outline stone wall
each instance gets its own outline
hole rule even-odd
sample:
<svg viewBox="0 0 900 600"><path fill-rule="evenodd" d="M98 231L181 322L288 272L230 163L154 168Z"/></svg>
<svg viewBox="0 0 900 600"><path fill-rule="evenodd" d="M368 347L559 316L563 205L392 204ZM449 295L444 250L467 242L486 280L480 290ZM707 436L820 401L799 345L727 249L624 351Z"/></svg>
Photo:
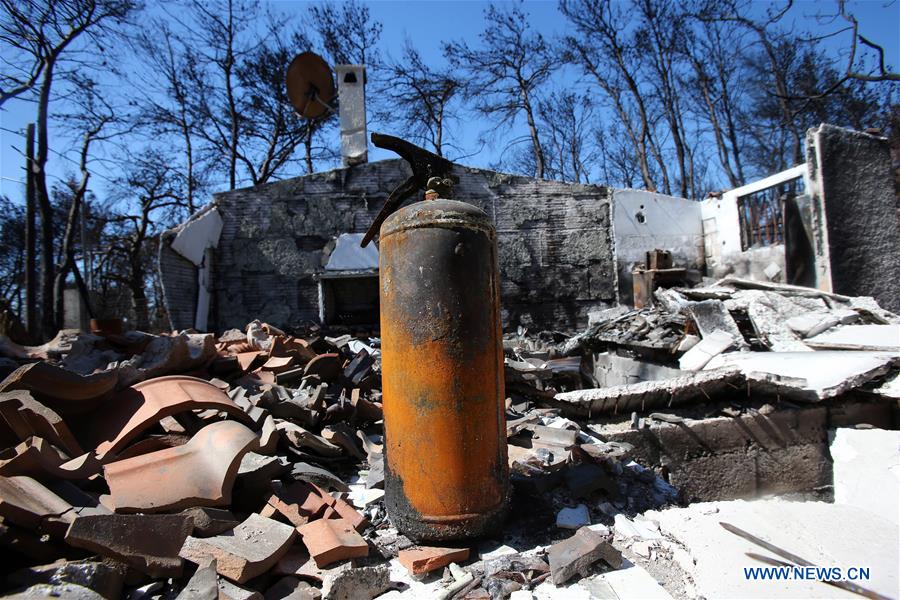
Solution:
<svg viewBox="0 0 900 600"><path fill-rule="evenodd" d="M256 318L285 327L318 320L318 290L314 275L322 271L334 238L342 233L363 233L369 226L392 189L409 175L408 165L400 160L388 160L217 194L215 200L225 224L214 257L213 298L210 328L217 330L242 326ZM588 309L616 303L616 269L608 187L544 181L457 166L454 173L461 179L454 192L454 198L480 206L492 217L498 232L503 327L513 329L521 325L541 329L575 330L586 325Z"/></svg>

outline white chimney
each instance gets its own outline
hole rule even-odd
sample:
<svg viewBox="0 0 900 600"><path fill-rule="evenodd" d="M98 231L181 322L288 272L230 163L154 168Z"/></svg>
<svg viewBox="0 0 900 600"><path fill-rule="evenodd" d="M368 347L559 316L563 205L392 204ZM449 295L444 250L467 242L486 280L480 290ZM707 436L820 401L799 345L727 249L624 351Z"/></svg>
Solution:
<svg viewBox="0 0 900 600"><path fill-rule="evenodd" d="M339 110L341 137L341 148L344 166L350 166L367 162L367 141L365 98L365 65L335 65L338 82Z"/></svg>

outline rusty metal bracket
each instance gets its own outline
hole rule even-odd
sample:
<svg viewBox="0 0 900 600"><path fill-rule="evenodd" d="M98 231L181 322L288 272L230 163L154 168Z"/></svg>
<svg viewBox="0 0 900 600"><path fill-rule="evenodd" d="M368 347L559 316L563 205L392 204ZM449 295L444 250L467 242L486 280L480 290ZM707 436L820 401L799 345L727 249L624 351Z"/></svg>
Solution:
<svg viewBox="0 0 900 600"><path fill-rule="evenodd" d="M397 137L372 132L371 139L374 145L395 152L408 162L414 174L395 188L391 193L362 240L360 246L365 247L375 237L386 218L396 211L405 200L421 189L426 189L426 199L443 198L450 198L452 194L452 185L459 180L452 175L453 163L442 157Z"/></svg>

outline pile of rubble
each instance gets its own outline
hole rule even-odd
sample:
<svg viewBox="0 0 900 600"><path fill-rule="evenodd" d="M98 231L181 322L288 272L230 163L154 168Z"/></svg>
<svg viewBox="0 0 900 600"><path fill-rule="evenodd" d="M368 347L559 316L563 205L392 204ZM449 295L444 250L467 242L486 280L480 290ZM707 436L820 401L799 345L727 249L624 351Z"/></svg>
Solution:
<svg viewBox="0 0 900 600"><path fill-rule="evenodd" d="M618 307L593 314L590 328L559 345L560 354L578 356L592 354L596 362L614 355L639 362L643 370L639 381L555 394L556 405L570 416L613 414L715 400L741 390L750 396L818 403L860 388L895 399L900 393L895 367L900 357L900 317L880 308L872 298L843 296L802 287L727 278L707 287L660 289L655 292L656 306L637 310Z"/></svg>
<svg viewBox="0 0 900 600"><path fill-rule="evenodd" d="M629 459L629 445L605 442L591 430L538 403L559 391L583 386L579 359L550 357L537 368L538 354L509 349L508 433L511 475L516 490L509 520L501 538L445 547L417 546L391 526L385 511L379 339L366 336L327 337L317 330L296 338L264 323L252 322L245 331L231 330L219 337L191 332L157 336L139 332L101 336L65 330L43 347L22 347L5 340L0 347L0 432L5 450L0 455L0 543L7 551L4 592L26 598L56 596L79 598L372 598L383 594L457 598L502 598L534 588L555 590L580 573L621 568L623 555L610 544L616 514L666 506L676 501L676 490Z"/></svg>
<svg viewBox="0 0 900 600"><path fill-rule="evenodd" d="M660 534L658 511L684 499L667 481L668 472L608 427L611 417L632 415L632 431L656 422L685 424L675 410L726 400L724 411L744 409L734 397L782 403L827 401L854 389L896 402L900 320L871 301L787 286L725 280L703 288L657 290L655 307L636 310L619 307L594 314L588 331L573 337L553 332L505 337L508 453L513 491L509 518L498 537L441 547L416 545L393 527L385 510L379 339L366 334L329 337L315 328L295 337L258 321L219 336L199 333L94 335L65 330L44 346L26 347L0 341L0 519L0 543L7 552L3 592L21 597L128 598L366 598L383 597L498 598L565 597L568 592L609 598L625 589L645 597L690 596L692 558L684 547ZM639 364L639 375L619 385L599 385L603 358Z"/></svg>

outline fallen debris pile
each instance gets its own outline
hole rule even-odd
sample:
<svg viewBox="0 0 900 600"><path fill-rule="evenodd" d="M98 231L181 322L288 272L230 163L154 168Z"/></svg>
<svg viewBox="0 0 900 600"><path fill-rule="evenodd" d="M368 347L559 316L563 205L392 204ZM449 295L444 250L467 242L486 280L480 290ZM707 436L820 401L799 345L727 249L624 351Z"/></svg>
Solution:
<svg viewBox="0 0 900 600"><path fill-rule="evenodd" d="M85 598L365 598L398 596L460 598L552 597L558 588L575 585L606 597L616 585L651 596L667 597L647 571L661 555L671 564L685 562L685 550L661 539L658 525L641 514L677 504L690 460L705 461L712 451L705 445L695 459L686 445L682 463L645 460L648 451L624 442L619 421L606 428L597 418L631 415L631 431L648 427L676 442L664 427L681 428L697 439L709 440L745 410L793 423L809 417L779 416L791 402L824 403L856 389L877 398L896 397L900 320L868 299L844 297L806 289L724 279L712 287L656 291L657 307L632 310L620 307L594 314L588 331L571 338L561 333L521 334L505 338L508 456L514 493L508 522L499 538L439 547L415 544L396 530L385 513L380 340L368 335L329 337L314 329L297 338L259 321L218 336L188 332L158 336L137 332L102 336L66 331L39 348L0 343L0 439L0 544L13 558L5 563L5 591L31 598L52 595ZM707 404L718 418L692 422L659 409ZM617 369L626 371L621 385L599 385Z"/></svg>
<svg viewBox="0 0 900 600"><path fill-rule="evenodd" d="M747 396L781 398L805 402L819 402L864 386L874 391L886 379L896 379L894 368L900 361L900 317L880 308L871 298L856 298L827 293L808 288L727 278L707 287L656 290L657 306L633 311L619 307L596 314L588 330L566 341L558 350L564 355L594 354L594 359L627 371L630 364L640 364L642 375L638 381L563 392L555 395L556 406L571 416L618 414L734 396L734 390L744 390Z"/></svg>
<svg viewBox="0 0 900 600"><path fill-rule="evenodd" d="M188 332L157 336L138 332L101 336L65 330L40 348L2 344L4 378L0 386L0 434L5 449L0 456L0 543L15 559L5 563L6 592L20 591L23 597L242 598L371 598L386 592L462 598L499 598L540 585L563 585L579 573L621 567L621 555L610 543L613 514L663 507L676 501L676 490L628 458L629 445L609 443L552 408L540 408L528 396L545 397L583 384L580 358L549 359L539 368L512 352L509 360L512 395L507 408L510 465L516 494L504 539L450 547L416 546L392 527L385 513L379 339L365 336L325 337L320 331L296 338L264 323L252 322L245 331L231 330L219 337ZM504 545L514 538L523 553ZM603 499L606 512L595 507Z"/></svg>

